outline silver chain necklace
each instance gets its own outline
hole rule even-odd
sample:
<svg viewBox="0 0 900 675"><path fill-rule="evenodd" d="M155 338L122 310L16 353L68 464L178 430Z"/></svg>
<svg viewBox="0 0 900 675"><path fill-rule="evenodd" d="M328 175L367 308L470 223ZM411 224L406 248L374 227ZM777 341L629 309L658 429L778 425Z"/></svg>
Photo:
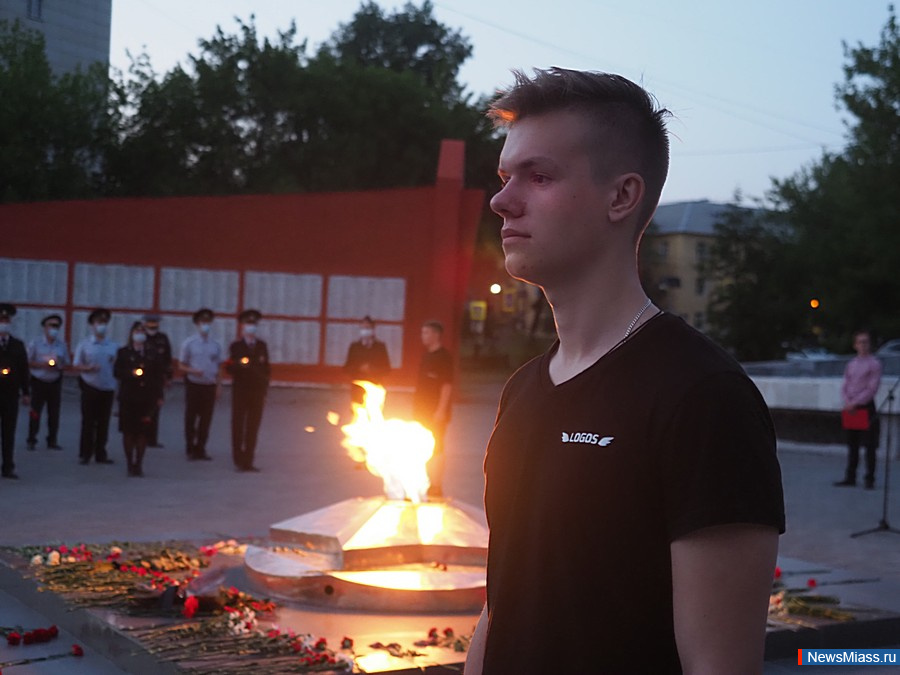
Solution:
<svg viewBox="0 0 900 675"><path fill-rule="evenodd" d="M640 310L635 316L627 328L624 334L623 339L627 339L645 311L649 308L652 303L649 297L646 302Z"/></svg>

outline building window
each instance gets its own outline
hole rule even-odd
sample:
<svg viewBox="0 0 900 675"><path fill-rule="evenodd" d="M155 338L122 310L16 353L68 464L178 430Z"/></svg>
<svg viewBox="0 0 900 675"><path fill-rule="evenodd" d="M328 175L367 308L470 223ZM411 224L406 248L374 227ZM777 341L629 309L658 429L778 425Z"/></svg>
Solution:
<svg viewBox="0 0 900 675"><path fill-rule="evenodd" d="M669 247L669 241L660 241L657 245L657 254L660 259L665 259L668 257Z"/></svg>
<svg viewBox="0 0 900 675"><path fill-rule="evenodd" d="M27 0L27 16L29 19L38 21L42 20L42 0Z"/></svg>
<svg viewBox="0 0 900 675"><path fill-rule="evenodd" d="M704 277L697 277L695 281L695 288L696 294L701 296L705 293L706 287L706 281Z"/></svg>
<svg viewBox="0 0 900 675"><path fill-rule="evenodd" d="M696 312L694 315L694 327L699 330L703 330L705 322L705 316L703 312Z"/></svg>
<svg viewBox="0 0 900 675"><path fill-rule="evenodd" d="M696 247L696 259L701 262L706 260L708 252L707 243L705 242L697 242Z"/></svg>

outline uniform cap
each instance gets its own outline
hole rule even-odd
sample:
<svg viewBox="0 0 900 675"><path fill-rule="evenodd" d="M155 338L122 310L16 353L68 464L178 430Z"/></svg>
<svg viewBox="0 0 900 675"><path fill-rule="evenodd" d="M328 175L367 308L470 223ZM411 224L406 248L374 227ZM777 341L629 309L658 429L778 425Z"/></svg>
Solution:
<svg viewBox="0 0 900 675"><path fill-rule="evenodd" d="M89 315L88 319L88 323L91 324L95 323L97 321L104 322L108 322L111 316L111 312L104 308L97 308L92 311Z"/></svg>
<svg viewBox="0 0 900 675"><path fill-rule="evenodd" d="M193 314L193 322L196 323L205 322L209 322L213 321L214 317L214 313L210 309L206 308L202 308Z"/></svg>
<svg viewBox="0 0 900 675"><path fill-rule="evenodd" d="M41 320L41 325L44 326L49 322L55 320L61 324L63 323L63 319L60 315L56 314L52 314L45 317Z"/></svg>
<svg viewBox="0 0 900 675"><path fill-rule="evenodd" d="M261 313L257 310L253 309L248 309L240 312L238 319L240 323L256 323L260 321L262 317Z"/></svg>

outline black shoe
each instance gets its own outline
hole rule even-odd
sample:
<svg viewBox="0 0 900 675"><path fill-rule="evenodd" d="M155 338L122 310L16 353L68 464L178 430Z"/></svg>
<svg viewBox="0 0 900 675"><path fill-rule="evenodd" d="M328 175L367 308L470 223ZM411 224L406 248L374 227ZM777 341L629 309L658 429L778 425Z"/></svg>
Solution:
<svg viewBox="0 0 900 675"><path fill-rule="evenodd" d="M19 479L18 475L14 472L5 472L3 473L2 474L2 478L11 479Z"/></svg>
<svg viewBox="0 0 900 675"><path fill-rule="evenodd" d="M114 464L114 460L107 458L99 459L99 458L95 460L95 462L101 464Z"/></svg>
<svg viewBox="0 0 900 675"><path fill-rule="evenodd" d="M193 458L197 460L209 461L213 459L212 457L205 453L201 453L194 456Z"/></svg>
<svg viewBox="0 0 900 675"><path fill-rule="evenodd" d="M27 444L27 450L32 451L36 450L36 445L37 445L36 441L28 440L26 446Z"/></svg>
<svg viewBox="0 0 900 675"><path fill-rule="evenodd" d="M870 490L874 489L875 485L874 484L874 479L867 479L864 486L866 490Z"/></svg>
<svg viewBox="0 0 900 675"><path fill-rule="evenodd" d="M90 463L90 458L85 458L83 457L79 459L79 464L84 465L86 465Z"/></svg>
<svg viewBox="0 0 900 675"><path fill-rule="evenodd" d="M259 468L253 465L251 465L244 468L243 471L257 473L261 471Z"/></svg>
<svg viewBox="0 0 900 675"><path fill-rule="evenodd" d="M64 449L56 443L52 443L47 446L49 450L55 450L59 451Z"/></svg>
<svg viewBox="0 0 900 675"><path fill-rule="evenodd" d="M851 480L845 479L838 482L834 482L833 485L839 487L845 487L856 486L856 480Z"/></svg>

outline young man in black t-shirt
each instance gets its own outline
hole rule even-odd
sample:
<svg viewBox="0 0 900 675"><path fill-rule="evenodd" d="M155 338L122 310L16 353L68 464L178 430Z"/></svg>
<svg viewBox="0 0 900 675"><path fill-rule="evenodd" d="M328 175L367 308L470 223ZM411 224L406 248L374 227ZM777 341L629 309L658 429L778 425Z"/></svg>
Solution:
<svg viewBox="0 0 900 675"><path fill-rule="evenodd" d="M443 327L439 321L431 320L425 322L421 330L422 345L425 349L420 366L413 401L413 417L432 432L435 442L432 458L428 462L427 468L430 484L428 495L435 497L443 496L443 480L445 461L443 438L450 420L452 407L451 402L454 369L452 357L442 343Z"/></svg>
<svg viewBox="0 0 900 675"><path fill-rule="evenodd" d="M772 424L763 399L737 363L704 336L653 306L640 285L635 248L657 205L668 168L667 115L641 87L619 76L553 68L530 77L516 72L516 84L493 104L490 115L508 131L498 170L503 185L490 204L503 219L502 238L507 271L514 277L541 287L553 309L559 340L548 352L513 374L503 393L485 461L485 506L490 530L486 608L473 635L466 666L466 674L761 672L767 610L779 534L784 528L783 499Z"/></svg>

